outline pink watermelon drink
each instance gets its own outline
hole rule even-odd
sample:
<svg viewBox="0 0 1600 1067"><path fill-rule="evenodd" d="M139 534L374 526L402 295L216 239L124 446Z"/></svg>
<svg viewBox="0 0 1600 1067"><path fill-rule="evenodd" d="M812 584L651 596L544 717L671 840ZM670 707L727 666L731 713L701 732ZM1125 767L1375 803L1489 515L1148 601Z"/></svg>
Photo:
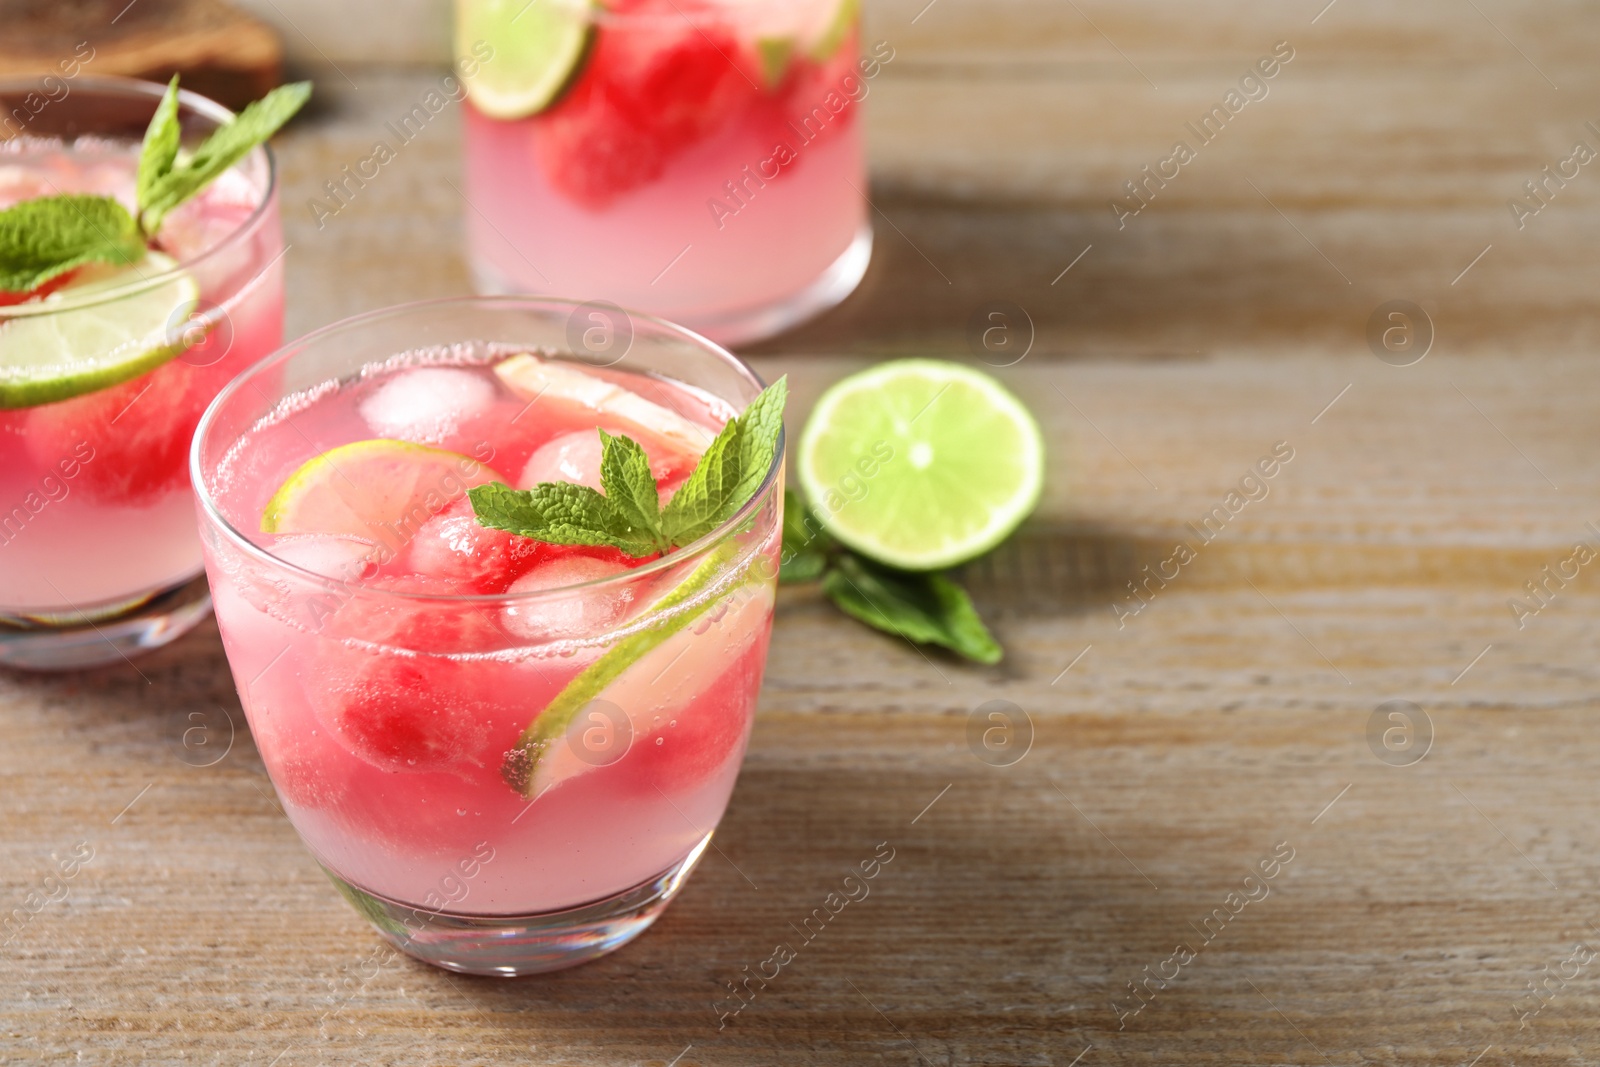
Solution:
<svg viewBox="0 0 1600 1067"><path fill-rule="evenodd" d="M147 233L138 225L141 137L164 98L161 86L113 79L83 79L13 139L0 145L0 357L0 664L64 668L114 660L172 639L204 615L206 602L186 459L191 436L205 407L229 379L280 344L283 301L282 250L271 157L263 147L250 151L165 212ZM51 207L63 207L69 222L81 218L95 241L122 222L130 228L125 249L90 249L88 261L65 267L32 287L8 236L38 220L35 233L54 234ZM172 137L191 146L230 120L230 113L201 97L170 95Z"/></svg>
<svg viewBox="0 0 1600 1067"><path fill-rule="evenodd" d="M577 309L554 301L484 299L415 305L353 319L296 342L228 387L209 411L195 443L194 472L218 623L251 729L284 808L317 861L396 946L439 965L472 973L521 974L579 963L636 937L674 894L716 827L739 771L766 656L781 518L779 452L751 467L751 498L683 545L620 544L559 543L485 524L496 499L525 503L543 489L605 502L619 499L608 434L638 443L638 492L689 501L706 486L700 457L743 423L738 413L760 386L733 358L673 326L635 318L629 355L618 367L592 368L565 358L566 321Z"/></svg>
<svg viewBox="0 0 1600 1067"><path fill-rule="evenodd" d="M604 5L571 0L457 0L457 41L468 94L465 167L469 253L481 291L553 293L644 308L728 343L772 334L841 300L857 285L870 255L859 105L883 57L858 60L857 0L609 0Z"/></svg>

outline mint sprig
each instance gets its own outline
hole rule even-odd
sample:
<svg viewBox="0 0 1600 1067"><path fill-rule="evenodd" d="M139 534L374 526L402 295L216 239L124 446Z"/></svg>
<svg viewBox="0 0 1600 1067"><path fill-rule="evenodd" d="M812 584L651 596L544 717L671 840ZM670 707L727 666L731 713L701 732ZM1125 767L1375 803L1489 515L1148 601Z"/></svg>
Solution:
<svg viewBox="0 0 1600 1067"><path fill-rule="evenodd" d="M92 261L121 265L137 262L145 253L145 243L133 218L121 204L111 197L74 194L22 201L0 212L0 291L28 292L63 274Z"/></svg>
<svg viewBox="0 0 1600 1067"><path fill-rule="evenodd" d="M0 291L30 292L61 275L91 262L124 265L139 262L167 214L194 195L276 131L303 106L312 91L308 81L279 87L212 132L188 157L182 157L177 76L173 76L147 128L135 180L136 211L131 214L113 197L66 194L29 199L0 212Z"/></svg>
<svg viewBox="0 0 1600 1067"><path fill-rule="evenodd" d="M995 664L1002 658L1003 650L982 621L965 590L954 579L939 573L900 571L847 549L834 540L791 489L786 494L780 580L786 583L821 579L823 593L847 614L872 627L920 643L939 645L980 663Z"/></svg>
<svg viewBox="0 0 1600 1067"><path fill-rule="evenodd" d="M138 213L141 230L147 235L155 235L167 213L186 201L280 129L308 100L312 92L311 82L298 82L277 87L217 128L186 158L179 158L177 107L178 78L175 74L146 132L140 163L138 185Z"/></svg>
<svg viewBox="0 0 1600 1067"><path fill-rule="evenodd" d="M728 421L664 509L660 504L656 483L643 448L631 438L598 430L602 444L601 480L604 493L573 483L547 482L523 491L495 482L468 491L478 524L554 544L614 547L634 557L667 552L700 539L731 517L756 493L776 457L788 387L784 377L765 389L740 415Z"/></svg>
<svg viewBox="0 0 1600 1067"><path fill-rule="evenodd" d="M937 644L983 664L999 662L1003 652L978 615L964 589L949 577L936 573L912 573L891 570L854 554L843 554L822 578L824 592L847 614L878 629L903 636L915 642Z"/></svg>

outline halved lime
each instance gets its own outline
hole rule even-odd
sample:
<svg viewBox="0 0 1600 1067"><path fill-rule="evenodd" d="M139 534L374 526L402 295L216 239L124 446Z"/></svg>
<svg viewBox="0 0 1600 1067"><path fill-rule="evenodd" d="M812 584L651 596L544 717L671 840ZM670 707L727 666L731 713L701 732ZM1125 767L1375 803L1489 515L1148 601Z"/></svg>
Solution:
<svg viewBox="0 0 1600 1067"><path fill-rule="evenodd" d="M502 479L495 471L467 456L443 449L390 439L369 439L338 446L303 463L279 488L262 511L261 531L273 534L331 534L363 537L396 551L413 536L422 523L475 486Z"/></svg>
<svg viewBox="0 0 1600 1067"><path fill-rule="evenodd" d="M457 0L455 51L467 94L478 110L495 119L512 120L530 116L549 106L570 83L589 46L592 30L592 6L587 0Z"/></svg>
<svg viewBox="0 0 1600 1067"><path fill-rule="evenodd" d="M1044 448L1040 429L1028 409L993 377L956 363L911 359L886 363L837 382L819 400L802 433L796 458L799 478L815 511L830 533L847 545L883 563L911 571L950 567L980 555L1004 540L1035 507L1043 486Z"/></svg>
<svg viewBox="0 0 1600 1067"><path fill-rule="evenodd" d="M103 389L138 376L164 363L188 348L182 333L200 298L197 280L169 257L152 251L139 263L122 267L92 265L83 269L76 278L39 302L0 307L0 408L19 408L47 404ZM114 290L136 285L140 278L171 274L158 285L119 298L101 299Z"/></svg>

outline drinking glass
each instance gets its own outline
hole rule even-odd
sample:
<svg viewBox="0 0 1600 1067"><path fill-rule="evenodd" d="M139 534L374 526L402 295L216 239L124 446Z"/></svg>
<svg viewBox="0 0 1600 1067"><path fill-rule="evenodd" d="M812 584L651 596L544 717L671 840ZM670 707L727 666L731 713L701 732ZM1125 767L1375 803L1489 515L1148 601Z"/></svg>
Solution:
<svg viewBox="0 0 1600 1067"><path fill-rule="evenodd" d="M107 321L153 322L147 335L132 342L144 350L178 352L153 368L59 400L0 410L0 665L39 669L68 669L113 662L171 641L201 620L209 608L187 465L188 446L202 412L226 381L280 344L283 312L282 244L272 154L263 145L198 196L169 215L157 240L169 260L145 260L134 280L83 296L65 288L43 299L0 305L0 356L28 360L32 338L66 336L82 345L119 332L100 328ZM138 144L166 87L127 78L51 78L0 83L0 206L57 192L118 195L131 210ZM191 148L231 116L229 110L192 92L178 94L183 143ZM174 288L187 293L185 273L199 293L177 302L165 321L151 320L150 303Z"/></svg>
<svg viewBox="0 0 1600 1067"><path fill-rule="evenodd" d="M327 450L369 436L358 397L414 367L483 368L511 352L529 352L591 372L628 373L664 397L703 397L727 413L743 409L762 389L758 377L725 350L679 327L639 314L626 315L603 356L568 340L586 334L584 305L535 298L481 297L426 302L360 315L292 342L226 386L202 419L191 454L203 539L220 632L251 731L286 812L318 864L384 939L419 959L459 972L514 976L566 967L611 951L642 933L675 896L711 839L739 772L765 663L781 534L782 446L755 497L706 538L630 570L555 588L490 594L379 587L363 559L344 570L308 565L296 538L277 541L260 533L264 500L292 473ZM486 464L511 453L504 434L529 432L550 415L537 399L487 430L472 450ZM571 723L541 742L533 770L518 742L543 717L563 714ZM390 525L397 553L419 539L420 516ZM465 491L446 469L435 504Z"/></svg>
<svg viewBox="0 0 1600 1067"><path fill-rule="evenodd" d="M464 186L468 257L479 293L543 293L609 301L669 318L728 345L777 333L838 303L859 284L871 255L862 136L862 101L888 52L861 57L856 0L752 0L734 4L689 0L631 0L604 5L545 0L540 12L519 13L526 0L457 0L458 69L466 92ZM564 70L548 66L563 5L587 25ZM501 38L476 36L486 27L503 27ZM540 86L561 81L553 96Z"/></svg>

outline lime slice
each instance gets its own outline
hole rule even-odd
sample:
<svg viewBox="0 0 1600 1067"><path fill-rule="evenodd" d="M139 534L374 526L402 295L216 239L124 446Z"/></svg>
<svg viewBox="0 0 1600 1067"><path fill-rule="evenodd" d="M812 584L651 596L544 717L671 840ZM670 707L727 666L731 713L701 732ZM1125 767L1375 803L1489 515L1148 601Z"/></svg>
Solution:
<svg viewBox="0 0 1600 1067"><path fill-rule="evenodd" d="M798 474L811 503L829 532L847 545L879 561L901 569L928 570L952 566L988 551L1010 534L1036 505L1043 485L1044 447L1038 424L1020 401L989 375L958 364L928 360L902 360L883 364L834 384L819 400L803 431L797 453Z"/></svg>
<svg viewBox="0 0 1600 1067"><path fill-rule="evenodd" d="M481 112L496 119L511 120L527 117L548 107L570 83L589 46L592 31L591 6L584 0L458 0L455 42L459 70L477 69L475 75L462 77L468 97ZM493 49L486 60L479 54L486 47Z"/></svg>
<svg viewBox="0 0 1600 1067"><path fill-rule="evenodd" d="M820 62L829 59L836 53L858 21L860 10L860 0L828 0L826 16L818 21L819 31L809 44L807 52L812 59Z"/></svg>
<svg viewBox="0 0 1600 1067"><path fill-rule="evenodd" d="M569 684L524 732L503 766L503 774L528 797L537 797L557 785L608 763L580 753L581 738L586 712L597 698L622 711L629 720L633 744L644 744L664 720L706 713L707 689L719 682L728 665L737 661L764 632L764 620L773 608L774 590L770 583L741 584L719 596L708 596L690 608L622 639ZM731 554L713 555L682 583L647 610L667 610L700 593L720 578Z"/></svg>
<svg viewBox="0 0 1600 1067"><path fill-rule="evenodd" d="M262 511L261 531L272 534L331 534L366 538L397 551L426 520L474 487L501 479L493 470L465 455L424 445L388 439L357 441L329 450L303 463L280 487Z"/></svg>
<svg viewBox="0 0 1600 1067"><path fill-rule="evenodd" d="M859 20L861 0L803 0L787 3L776 3L771 0L706 0L709 4L719 10L735 32L744 39L752 41L767 87L775 87L793 59L803 56L820 63L834 57Z"/></svg>
<svg viewBox="0 0 1600 1067"><path fill-rule="evenodd" d="M492 369L501 382L518 397L566 412L576 419L603 418L625 428L627 432L650 438L698 458L713 440L712 432L677 413L611 381L586 372L570 362L539 358L527 352L503 360Z"/></svg>
<svg viewBox="0 0 1600 1067"><path fill-rule="evenodd" d="M766 36L756 39L756 50L760 63L763 86L770 90L777 88L782 82L787 72L794 53L794 41L791 37L775 36Z"/></svg>
<svg viewBox="0 0 1600 1067"><path fill-rule="evenodd" d="M181 335L200 299L197 280L169 257L152 251L140 263L125 267L91 266L42 301L0 308L0 408L19 408L47 404L103 389L138 376L164 363L188 348ZM170 271L166 280L150 288L110 300L99 299L112 291Z"/></svg>
<svg viewBox="0 0 1600 1067"><path fill-rule="evenodd" d="M612 683L647 659L656 662L649 655L724 599L703 595L714 586L741 547L730 539L710 551L684 580L649 607L646 612L664 615L650 626L625 636L571 680L523 731L515 747L508 752L502 766L502 778L526 796L537 798L544 790L580 771L571 765L571 757L556 746L580 712L594 700L605 695ZM701 644L715 646L717 642L701 639ZM664 671L654 672L658 679Z"/></svg>

